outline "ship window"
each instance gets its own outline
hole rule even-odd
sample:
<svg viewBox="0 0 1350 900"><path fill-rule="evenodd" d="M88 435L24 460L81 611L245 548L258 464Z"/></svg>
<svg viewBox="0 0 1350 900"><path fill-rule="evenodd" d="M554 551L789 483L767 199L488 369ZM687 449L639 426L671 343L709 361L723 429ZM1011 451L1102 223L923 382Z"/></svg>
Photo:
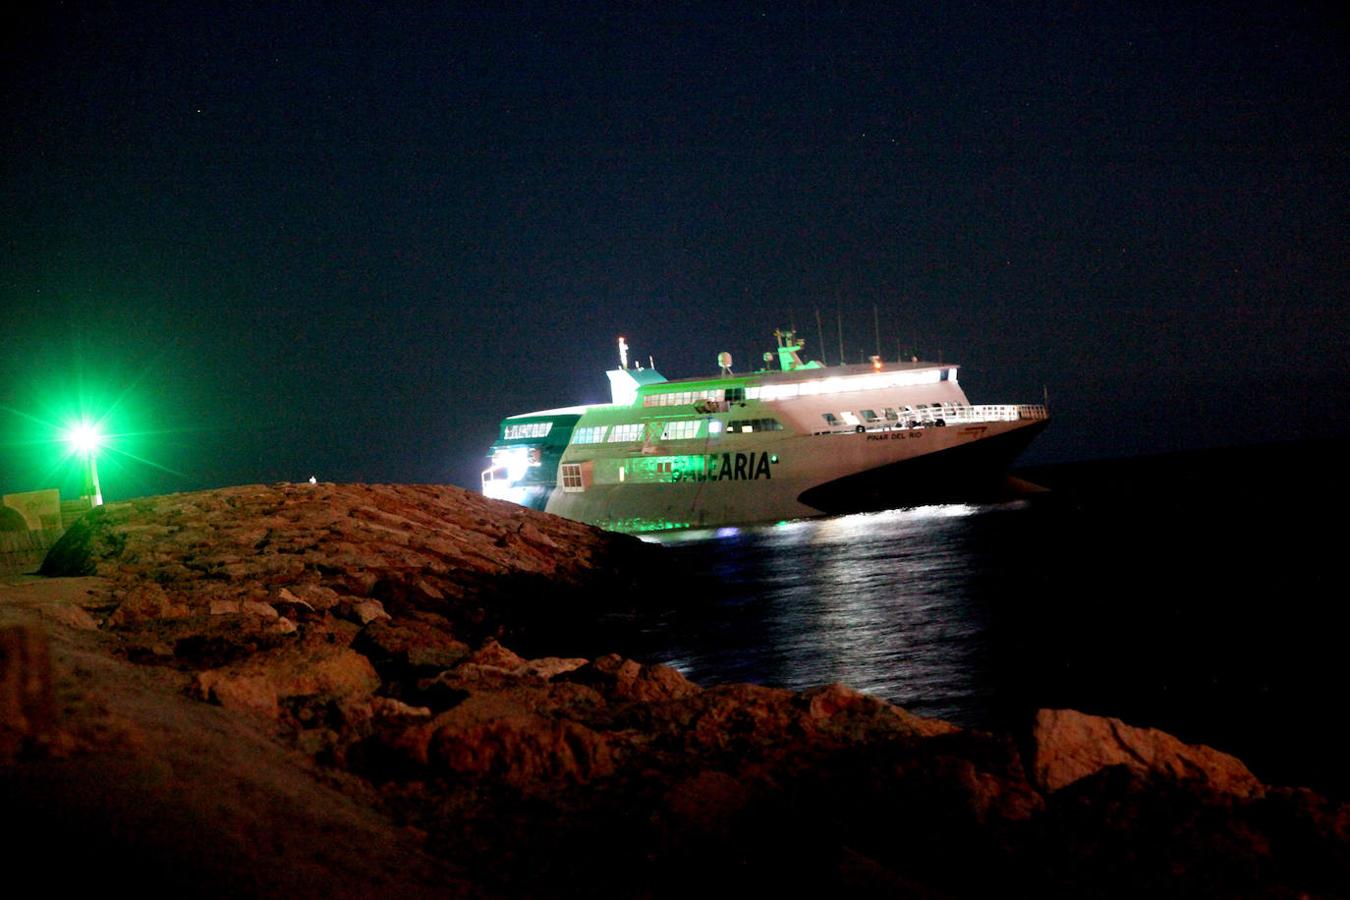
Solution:
<svg viewBox="0 0 1350 900"><path fill-rule="evenodd" d="M630 423L613 426L608 437L608 442L613 443L635 441L641 438L643 427L642 423Z"/></svg>
<svg viewBox="0 0 1350 900"><path fill-rule="evenodd" d="M875 411L871 409L862 409L861 413L864 419L869 423L877 421L879 417Z"/></svg>
<svg viewBox="0 0 1350 900"><path fill-rule="evenodd" d="M503 437L506 441L524 438L542 438L547 436L551 430L553 422L539 422L507 425L504 431Z"/></svg>
<svg viewBox="0 0 1350 900"><path fill-rule="evenodd" d="M722 389L710 389L698 391L675 391L645 395L643 401L644 406L663 406L686 405L705 400L715 401L719 402L724 400L729 392ZM732 391L740 390L743 394L743 389L732 389Z"/></svg>
<svg viewBox="0 0 1350 900"><path fill-rule="evenodd" d="M743 402L746 398L746 392L744 387L737 388L729 388L725 390L725 400L728 402Z"/></svg>
<svg viewBox="0 0 1350 900"><path fill-rule="evenodd" d="M832 413L827 412L822 414L823 419L825 420L827 424L833 427L839 425L839 419Z"/></svg>
<svg viewBox="0 0 1350 900"><path fill-rule="evenodd" d="M584 485L581 464L563 464L561 467L562 485L565 492L580 492L584 491Z"/></svg>
<svg viewBox="0 0 1350 900"><path fill-rule="evenodd" d="M897 421L899 417L896 409L892 408L884 408L884 415L887 421Z"/></svg>
<svg viewBox="0 0 1350 900"><path fill-rule="evenodd" d="M746 420L732 420L726 425L729 432L751 433L759 431L776 431L783 430L781 423L772 418L759 418Z"/></svg>
<svg viewBox="0 0 1350 900"><path fill-rule="evenodd" d="M608 426L589 426L575 429L570 443L579 444L599 443L604 441Z"/></svg>
<svg viewBox="0 0 1350 900"><path fill-rule="evenodd" d="M660 439L667 440L690 439L697 437L701 423L699 420L666 421Z"/></svg>

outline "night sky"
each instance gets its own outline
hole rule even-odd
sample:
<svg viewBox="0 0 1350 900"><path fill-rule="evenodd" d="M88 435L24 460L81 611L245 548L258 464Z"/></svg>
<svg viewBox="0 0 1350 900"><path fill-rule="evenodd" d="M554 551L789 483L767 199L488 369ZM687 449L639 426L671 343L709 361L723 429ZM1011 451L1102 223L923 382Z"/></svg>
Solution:
<svg viewBox="0 0 1350 900"><path fill-rule="evenodd" d="M1348 34L1332 5L1063 3L262 4L37 3L3 14L3 147L0 151L0 491L46 488L62 481L53 429L79 405L123 435L99 462L108 499L240 483L292 480L448 482L474 487L502 416L605 398L617 334L670 378L710 373L723 349L743 368L772 345L772 329L796 323L817 358L816 309L825 321L825 359L838 363L838 318L850 362L876 351L872 308L879 309L882 353L958 361L972 402L1039 402L1045 389L1056 419L1023 461L1052 462L1348 434Z"/></svg>

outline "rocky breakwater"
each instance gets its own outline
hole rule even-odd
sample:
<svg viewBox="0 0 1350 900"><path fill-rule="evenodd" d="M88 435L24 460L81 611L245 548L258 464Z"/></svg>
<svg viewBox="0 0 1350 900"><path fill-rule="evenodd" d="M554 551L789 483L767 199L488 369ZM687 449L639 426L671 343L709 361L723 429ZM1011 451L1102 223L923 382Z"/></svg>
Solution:
<svg viewBox="0 0 1350 900"><path fill-rule="evenodd" d="M658 548L447 487L281 485L236 488L108 505L84 518L50 553L42 571L59 580L8 587L0 621L0 752L10 771L167 754L188 739L155 742L133 706L116 702L118 678L144 672L180 705L159 716L159 734L201 719L191 740L220 748L197 780L218 782L236 761L231 740L301 762L285 780L247 782L257 805L306 778L336 793L310 796L307 816L275 816L264 826L224 804L191 803L192 783L141 777L120 802L167 806L218 836L236 832L241 861L269 851L280 870L317 857L296 879L246 881L250 893L418 893L669 895L739 889L951 896L1017 892L1073 896L1200 895L1337 896L1350 884L1350 811L1304 790L1264 786L1235 758L1146 729L1070 711L1042 711L1024 736L991 735L929 720L836 684L798 693L750 685L699 688L672 669L612 656L518 655L509 646L545 647L556 624L655 593L673 578ZM348 853L313 806L354 802L392 834L383 852L372 837ZM226 723L250 723L262 738L231 738ZM73 586L63 601L52 585Z"/></svg>

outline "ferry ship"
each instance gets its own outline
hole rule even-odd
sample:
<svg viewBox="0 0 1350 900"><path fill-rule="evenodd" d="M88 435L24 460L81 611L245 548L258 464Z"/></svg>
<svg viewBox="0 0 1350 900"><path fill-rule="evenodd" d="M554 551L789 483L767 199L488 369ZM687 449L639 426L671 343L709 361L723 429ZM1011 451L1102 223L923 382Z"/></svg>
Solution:
<svg viewBox="0 0 1350 900"><path fill-rule="evenodd" d="M763 370L734 374L730 354L719 354L716 376L668 380L653 368L630 367L625 339L619 338L620 366L608 372L613 402L518 414L503 420L482 476L482 493L608 529L629 533L748 524L993 497L1002 489L1008 466L1049 422L1046 405L971 405L959 384L957 364L916 360L830 366L800 358L804 345L793 332L777 331L777 352L765 352Z"/></svg>

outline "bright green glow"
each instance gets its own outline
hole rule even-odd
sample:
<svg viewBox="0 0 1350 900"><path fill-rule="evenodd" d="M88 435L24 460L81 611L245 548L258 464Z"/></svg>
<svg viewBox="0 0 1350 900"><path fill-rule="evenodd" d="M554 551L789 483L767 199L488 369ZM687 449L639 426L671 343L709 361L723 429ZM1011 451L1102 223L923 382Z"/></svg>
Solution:
<svg viewBox="0 0 1350 900"><path fill-rule="evenodd" d="M690 523L685 522L677 522L666 519L651 519L639 517L629 519L619 520L612 520L601 525L609 530L632 534L638 534L663 531L689 529Z"/></svg>
<svg viewBox="0 0 1350 900"><path fill-rule="evenodd" d="M88 456L96 454L103 442L104 438L99 425L86 421L82 421L68 427L65 431L64 436L65 442L76 452L82 455Z"/></svg>
<svg viewBox="0 0 1350 900"><path fill-rule="evenodd" d="M133 377L113 367L103 382L94 382L80 363L60 358L36 373L23 393L25 407L0 406L0 454L4 455L2 491L9 492L58 488L63 498L101 497L100 476L122 497L166 490L180 484L185 475L147 456L161 456L169 447L160 446L156 436L169 433L143 430L142 421L162 421L164 414L147 406L138 385L148 373ZM167 482L156 473L174 476ZM175 429L173 433L186 434L188 429Z"/></svg>

